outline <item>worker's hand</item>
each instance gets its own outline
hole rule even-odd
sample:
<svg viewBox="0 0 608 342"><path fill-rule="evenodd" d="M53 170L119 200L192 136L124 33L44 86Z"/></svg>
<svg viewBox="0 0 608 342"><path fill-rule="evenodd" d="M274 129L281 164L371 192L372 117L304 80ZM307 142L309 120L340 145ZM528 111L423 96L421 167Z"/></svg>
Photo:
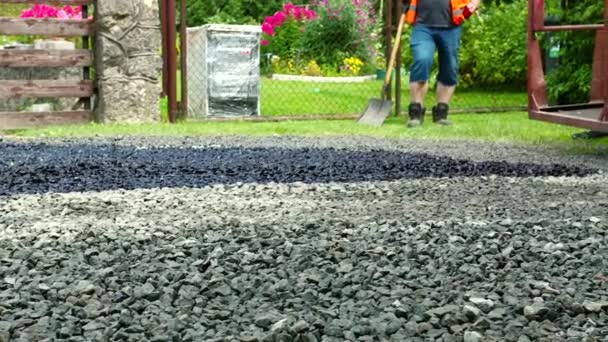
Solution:
<svg viewBox="0 0 608 342"><path fill-rule="evenodd" d="M464 9L463 15L467 20L477 9L479 2L480 1L476 1L472 0Z"/></svg>

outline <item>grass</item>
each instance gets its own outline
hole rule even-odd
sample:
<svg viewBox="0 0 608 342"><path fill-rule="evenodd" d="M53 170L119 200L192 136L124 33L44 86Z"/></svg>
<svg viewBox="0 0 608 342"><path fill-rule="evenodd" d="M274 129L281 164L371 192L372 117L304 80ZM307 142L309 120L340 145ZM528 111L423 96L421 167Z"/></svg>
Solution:
<svg viewBox="0 0 608 342"><path fill-rule="evenodd" d="M105 125L93 124L77 126L69 126L13 131L12 135L28 137L80 137L103 136L205 136L228 135L262 136L285 135L310 136L368 136L390 138L445 139L457 140L500 141L553 145L576 152L589 153L603 153L608 151L608 139L600 139L592 141L573 141L571 135L582 130L573 128L529 120L525 112L510 112L499 114L467 114L453 115L454 126L448 127L439 127L428 122L420 129L405 129L403 117L389 119L382 127L374 128L360 125L351 120L329 121L325 120L270 122L185 122L174 124L111 124Z"/></svg>
<svg viewBox="0 0 608 342"><path fill-rule="evenodd" d="M261 105L262 115L267 116L290 115L327 114L349 114L360 113L366 106L370 98L379 98L382 87L382 81L377 80L358 83L316 83L296 81L280 81L268 79L262 79ZM452 108L470 108L509 107L522 106L527 103L527 96L525 92L484 91L463 91L456 94L451 103ZM434 94L429 94L426 105L429 109L435 102ZM402 87L402 99L407 103L408 95L407 84Z"/></svg>
<svg viewBox="0 0 608 342"><path fill-rule="evenodd" d="M310 115L339 114L352 114L359 113L365 108L369 99L379 97L383 82L376 80L359 83L319 83L296 81L279 81L266 78L262 78L261 85L261 110L263 116ZM506 91L474 91L466 90L457 92L451 103L452 108L459 109L509 107L524 106L527 102L527 96L526 92ZM162 117L166 122L167 112L167 101L165 97L161 102L161 109ZM434 94L429 94L426 105L429 109L435 102ZM407 85L404 82L402 98L407 102L408 95ZM178 74L177 90L178 96L178 102L181 97L181 88ZM402 110L406 110L406 103L402 104Z"/></svg>

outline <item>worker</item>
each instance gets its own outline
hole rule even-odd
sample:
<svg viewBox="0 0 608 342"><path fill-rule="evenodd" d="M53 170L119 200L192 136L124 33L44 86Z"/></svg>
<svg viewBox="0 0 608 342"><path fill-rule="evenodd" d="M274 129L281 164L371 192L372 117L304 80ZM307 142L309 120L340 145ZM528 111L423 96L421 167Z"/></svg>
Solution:
<svg viewBox="0 0 608 342"><path fill-rule="evenodd" d="M459 63L458 57L463 23L477 10L481 0L410 0L406 8L406 21L414 27L411 35L410 44L413 60L410 70L410 92L411 100L408 110L408 127L418 127L423 123L425 111L423 103L429 87L428 83L434 59L435 51L438 51L439 63L439 73L437 79L437 104L432 108L433 122L440 125L452 125L448 118L449 103L454 93L458 79Z"/></svg>

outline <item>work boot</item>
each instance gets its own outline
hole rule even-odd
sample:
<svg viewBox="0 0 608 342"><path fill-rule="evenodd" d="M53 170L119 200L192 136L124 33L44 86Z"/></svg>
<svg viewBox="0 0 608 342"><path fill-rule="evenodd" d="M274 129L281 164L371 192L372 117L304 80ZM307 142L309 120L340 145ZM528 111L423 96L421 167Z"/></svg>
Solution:
<svg viewBox="0 0 608 342"><path fill-rule="evenodd" d="M444 103L438 103L437 106L433 107L432 111L433 117L433 122L440 125L448 126L452 124L450 120L447 119L449 107L448 104Z"/></svg>
<svg viewBox="0 0 608 342"><path fill-rule="evenodd" d="M407 125L410 129L411 128L417 127L423 124L424 118L425 110L420 103L411 103L409 106L408 111L409 119Z"/></svg>

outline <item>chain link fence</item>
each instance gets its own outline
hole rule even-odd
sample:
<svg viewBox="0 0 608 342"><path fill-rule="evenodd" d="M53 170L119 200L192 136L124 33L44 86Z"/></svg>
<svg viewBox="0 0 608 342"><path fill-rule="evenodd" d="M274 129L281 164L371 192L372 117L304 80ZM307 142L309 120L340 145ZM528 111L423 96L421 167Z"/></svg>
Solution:
<svg viewBox="0 0 608 342"><path fill-rule="evenodd" d="M303 59L288 62L294 65L282 64L273 53L261 53L261 32L258 26L226 25L204 25L206 26L188 28L187 47L188 113L188 118L201 119L206 117L279 116L356 116L364 110L370 98L378 98L381 94L385 74L383 70L361 73L357 75L326 77L315 75L313 68L318 67ZM494 112L525 109L527 102L525 84L519 86L520 91L496 89L458 89L451 104L452 112ZM406 112L409 101L408 66L403 64L400 71L401 90L401 113ZM432 89L427 96L426 105L430 109L435 103L435 95ZM393 94L395 94L396 73L393 73ZM289 68L294 72L284 72Z"/></svg>

